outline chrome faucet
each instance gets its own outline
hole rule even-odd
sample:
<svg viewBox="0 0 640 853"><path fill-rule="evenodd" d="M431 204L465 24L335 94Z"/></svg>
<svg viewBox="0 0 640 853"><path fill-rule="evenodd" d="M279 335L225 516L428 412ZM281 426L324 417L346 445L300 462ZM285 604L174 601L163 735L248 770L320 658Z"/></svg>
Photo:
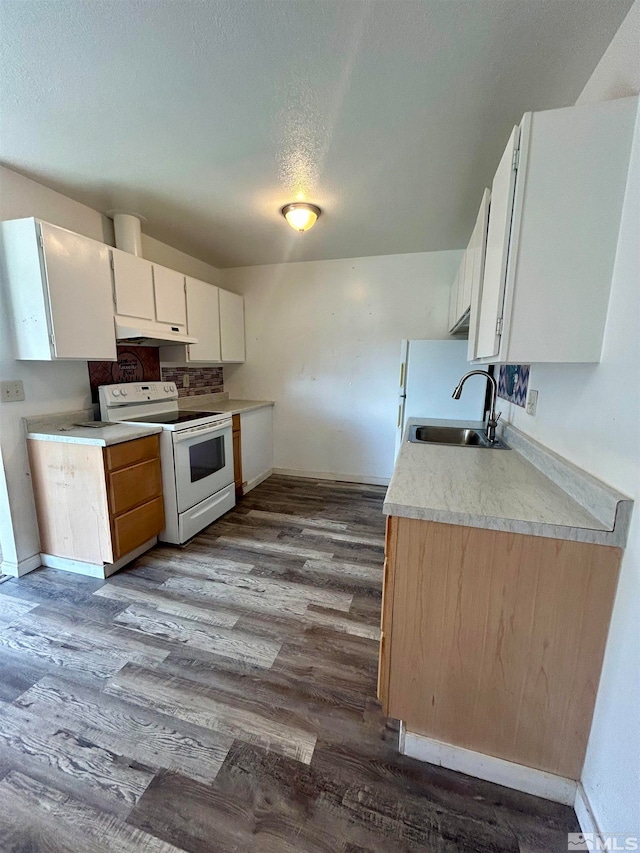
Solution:
<svg viewBox="0 0 640 853"><path fill-rule="evenodd" d="M485 377L489 382L491 386L491 397L489 418L487 422L486 431L487 439L489 443L494 443L496 439L496 429L501 413L496 414L495 408L497 393L497 383L494 377L486 371L478 370L472 370L463 376L456 387L452 395L454 399L459 400L465 383L468 378L474 375L480 375Z"/></svg>

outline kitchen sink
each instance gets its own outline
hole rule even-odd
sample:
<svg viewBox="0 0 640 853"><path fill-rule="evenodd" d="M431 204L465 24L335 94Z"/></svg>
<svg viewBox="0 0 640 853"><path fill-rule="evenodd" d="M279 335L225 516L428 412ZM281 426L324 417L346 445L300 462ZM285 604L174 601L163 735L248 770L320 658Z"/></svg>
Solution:
<svg viewBox="0 0 640 853"><path fill-rule="evenodd" d="M484 433L477 429L466 427L453 427L416 424L410 427L408 440L412 443L426 443L467 447L476 447L488 449L509 449L499 438L493 443L489 443Z"/></svg>

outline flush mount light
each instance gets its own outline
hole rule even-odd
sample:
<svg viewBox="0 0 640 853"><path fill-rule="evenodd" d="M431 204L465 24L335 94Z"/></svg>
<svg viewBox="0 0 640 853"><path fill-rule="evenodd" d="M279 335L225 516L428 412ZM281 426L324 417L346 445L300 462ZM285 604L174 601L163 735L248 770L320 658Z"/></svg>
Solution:
<svg viewBox="0 0 640 853"><path fill-rule="evenodd" d="M315 205L303 202L286 204L281 211L286 220L293 229L300 232L304 232L312 228L321 213L321 209Z"/></svg>

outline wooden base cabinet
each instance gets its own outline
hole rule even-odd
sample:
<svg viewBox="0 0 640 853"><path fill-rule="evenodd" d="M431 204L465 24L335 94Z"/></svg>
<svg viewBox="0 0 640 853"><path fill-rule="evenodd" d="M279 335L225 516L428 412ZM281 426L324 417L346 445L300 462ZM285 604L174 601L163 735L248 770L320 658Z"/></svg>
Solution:
<svg viewBox="0 0 640 853"><path fill-rule="evenodd" d="M404 721L407 730L433 739L572 779L579 779L587 746L622 552L617 548L393 517L388 520L382 619L379 696L386 714Z"/></svg>
<svg viewBox="0 0 640 853"><path fill-rule="evenodd" d="M106 447L66 442L31 440L27 441L43 558L48 564L80 572L86 564L87 574L105 576L128 556L157 536L164 526L164 512L158 435L146 437Z"/></svg>

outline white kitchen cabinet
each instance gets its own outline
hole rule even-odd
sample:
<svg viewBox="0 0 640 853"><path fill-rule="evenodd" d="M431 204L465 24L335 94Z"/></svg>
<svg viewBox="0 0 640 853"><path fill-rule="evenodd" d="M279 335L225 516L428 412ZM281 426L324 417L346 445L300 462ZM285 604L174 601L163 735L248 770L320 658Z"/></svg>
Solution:
<svg viewBox="0 0 640 853"><path fill-rule="evenodd" d="M152 263L155 303L155 318L157 322L166 323L175 326L186 328L187 322L187 315L185 277L184 275L168 268Z"/></svg>
<svg viewBox="0 0 640 853"><path fill-rule="evenodd" d="M455 278L450 290L449 313L449 330L450 334L457 334L466 330L468 318L468 305L464 306L464 290L465 278L466 252L462 256Z"/></svg>
<svg viewBox="0 0 640 853"><path fill-rule="evenodd" d="M225 290L219 289L220 320L221 362L233 362L237 363L245 361L244 301L242 296Z"/></svg>
<svg viewBox="0 0 640 853"><path fill-rule="evenodd" d="M485 189L480 207L467 251L468 258L472 261L466 265L472 269L468 285L469 289L468 359L471 360L474 356L478 331L477 324L479 314L478 307L481 291L484 272L490 203L490 191Z"/></svg>
<svg viewBox="0 0 640 853"><path fill-rule="evenodd" d="M264 480L272 473L273 463L273 409L271 405L240 413L243 494L245 494Z"/></svg>
<svg viewBox="0 0 640 853"><path fill-rule="evenodd" d="M188 362L219 362L221 358L219 295L219 287L188 277L186 281L187 315L188 332L198 338L198 343L188 345L186 354Z"/></svg>
<svg viewBox="0 0 640 853"><path fill-rule="evenodd" d="M113 248L111 250L115 306L115 313L122 316L155 321L155 308L153 270L151 262L127 252Z"/></svg>
<svg viewBox="0 0 640 853"><path fill-rule="evenodd" d="M8 295L8 306L12 316L16 358L28 360L87 359L116 360L116 346L113 316L109 251L107 245L33 218L0 222L2 273Z"/></svg>
<svg viewBox="0 0 640 853"><path fill-rule="evenodd" d="M469 356L475 363L592 362L600 361L638 98L626 98L594 104L526 114L519 127L514 129L499 166L492 187L484 274L478 298L474 299L469 325L478 329Z"/></svg>

